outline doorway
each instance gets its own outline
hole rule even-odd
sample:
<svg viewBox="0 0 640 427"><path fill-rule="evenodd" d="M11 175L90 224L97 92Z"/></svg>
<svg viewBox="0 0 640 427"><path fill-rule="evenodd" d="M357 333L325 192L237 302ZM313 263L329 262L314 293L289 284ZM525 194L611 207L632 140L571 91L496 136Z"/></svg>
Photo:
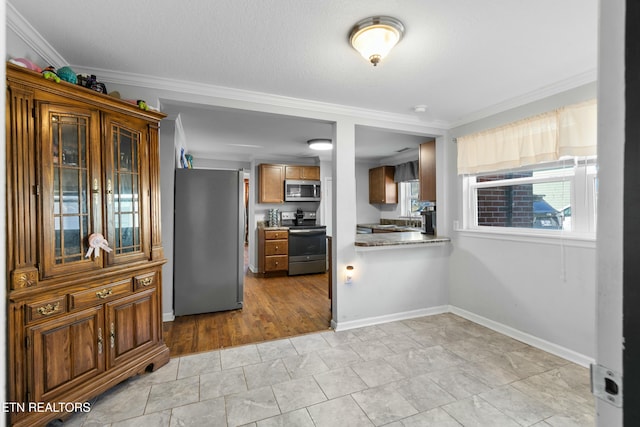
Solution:
<svg viewBox="0 0 640 427"><path fill-rule="evenodd" d="M327 291L329 284L329 272L294 276L282 275L268 277L252 272L249 267L250 259L249 255L251 239L248 238L252 227L248 225L252 183L250 177L244 180L245 195L244 272L243 308L238 310L190 315L176 317L173 322L164 322L163 327L163 338L170 350L171 357L284 338L330 329L331 315L331 301Z"/></svg>

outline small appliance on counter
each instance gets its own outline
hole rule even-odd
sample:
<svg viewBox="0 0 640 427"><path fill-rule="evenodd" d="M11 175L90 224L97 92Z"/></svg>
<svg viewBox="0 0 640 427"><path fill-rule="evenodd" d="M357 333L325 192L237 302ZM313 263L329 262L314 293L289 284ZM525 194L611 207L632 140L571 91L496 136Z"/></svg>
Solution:
<svg viewBox="0 0 640 427"><path fill-rule="evenodd" d="M294 212L281 212L281 225L289 228L288 254L289 258L289 264L288 275L294 275L320 273L326 272L326 226L316 224L316 212L298 210Z"/></svg>
<svg viewBox="0 0 640 427"><path fill-rule="evenodd" d="M434 203L427 206L425 206L421 212L423 219L422 223L423 223L421 233L429 235L436 235L437 226L436 223L436 207L435 203Z"/></svg>

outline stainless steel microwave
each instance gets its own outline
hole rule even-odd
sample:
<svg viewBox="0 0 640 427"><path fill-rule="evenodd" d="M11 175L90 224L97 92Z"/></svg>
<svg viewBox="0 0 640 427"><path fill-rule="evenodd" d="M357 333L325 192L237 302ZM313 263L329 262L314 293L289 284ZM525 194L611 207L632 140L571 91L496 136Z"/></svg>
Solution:
<svg viewBox="0 0 640 427"><path fill-rule="evenodd" d="M321 182L313 180L285 180L285 201L321 201Z"/></svg>

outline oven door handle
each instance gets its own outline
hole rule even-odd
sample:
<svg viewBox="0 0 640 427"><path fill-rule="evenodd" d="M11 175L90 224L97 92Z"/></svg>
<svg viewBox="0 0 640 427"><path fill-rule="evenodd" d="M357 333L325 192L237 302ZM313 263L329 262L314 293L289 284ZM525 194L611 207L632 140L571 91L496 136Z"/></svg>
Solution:
<svg viewBox="0 0 640 427"><path fill-rule="evenodd" d="M288 233L292 234L319 235L325 235L326 231L325 230L305 229L295 229L297 230L290 229Z"/></svg>

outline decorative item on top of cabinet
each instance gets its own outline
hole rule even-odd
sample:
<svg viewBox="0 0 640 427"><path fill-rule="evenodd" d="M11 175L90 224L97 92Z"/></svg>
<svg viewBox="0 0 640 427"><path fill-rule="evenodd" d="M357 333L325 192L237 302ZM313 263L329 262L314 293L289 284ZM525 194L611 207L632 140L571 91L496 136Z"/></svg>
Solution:
<svg viewBox="0 0 640 427"><path fill-rule="evenodd" d="M258 272L263 274L272 272L288 270L288 231L286 228L272 229L259 228L258 243Z"/></svg>
<svg viewBox="0 0 640 427"><path fill-rule="evenodd" d="M422 201L436 201L436 140L431 140L420 145L419 150L419 181L420 195L419 199Z"/></svg>
<svg viewBox="0 0 640 427"><path fill-rule="evenodd" d="M284 191L285 169L285 165L279 164L260 164L258 169L259 175L259 191L258 198L259 203L284 203Z"/></svg>
<svg viewBox="0 0 640 427"><path fill-rule="evenodd" d="M7 220L8 324L9 392L7 400L19 404L87 401L133 375L158 368L169 361L169 351L162 339L161 298L161 268L165 261L161 240L158 126L164 114L140 109L136 106L100 93L65 82L56 83L42 78L41 74L8 64L6 76L7 92ZM10 424L18 426L46 425L49 420L68 417L65 412L10 412ZM89 235L103 235L111 251L90 251Z"/></svg>
<svg viewBox="0 0 640 427"><path fill-rule="evenodd" d="M320 180L320 166L291 166L287 165L285 171L285 179L290 180Z"/></svg>
<svg viewBox="0 0 640 427"><path fill-rule="evenodd" d="M395 166L380 166L369 170L369 204L394 204L398 203L397 190L397 183L394 182L394 178Z"/></svg>

